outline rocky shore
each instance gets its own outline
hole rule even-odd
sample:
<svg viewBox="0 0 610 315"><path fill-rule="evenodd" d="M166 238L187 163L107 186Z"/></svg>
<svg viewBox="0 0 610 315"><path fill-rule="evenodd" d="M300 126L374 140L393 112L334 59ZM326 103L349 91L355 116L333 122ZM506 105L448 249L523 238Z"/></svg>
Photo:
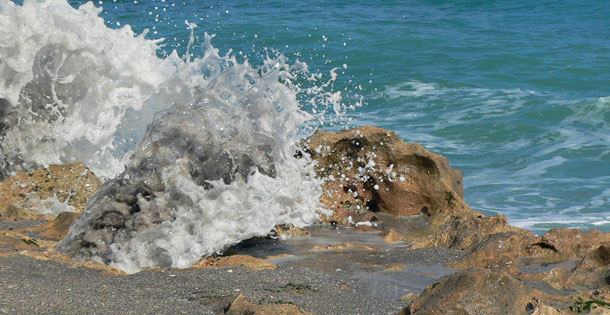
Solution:
<svg viewBox="0 0 610 315"><path fill-rule="evenodd" d="M203 258L192 267L185 269L156 268L129 275L100 263L77 260L55 251L56 244L67 236L70 227L102 184L83 164L52 166L46 169L16 174L0 182L0 297L0 313L83 313L288 314L535 314L610 313L610 233L572 229L555 229L541 235L509 225L505 216L488 217L471 209L463 200L463 180L460 172L451 168L446 158L428 151L418 144L404 143L394 132L374 127L362 127L334 133L320 131L305 141L295 158L309 154L316 163L316 174L324 180L321 203L334 214L322 216L320 223L305 229L277 226L271 237L246 240L226 251L223 256ZM134 184L128 195L115 197L133 208L143 192ZM121 229L118 225L105 224L102 228ZM130 181L138 183L132 171ZM126 206L125 215L133 215Z"/></svg>

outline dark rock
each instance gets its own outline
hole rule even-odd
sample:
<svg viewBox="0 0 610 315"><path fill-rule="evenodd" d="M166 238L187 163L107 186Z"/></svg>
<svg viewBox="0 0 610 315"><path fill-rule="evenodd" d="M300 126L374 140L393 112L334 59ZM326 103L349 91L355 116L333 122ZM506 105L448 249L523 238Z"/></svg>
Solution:
<svg viewBox="0 0 610 315"><path fill-rule="evenodd" d="M188 105L175 105L155 118L124 172L116 178L106 182L88 204L86 210L73 226L69 234L56 248L60 252L82 260L96 260L107 263L120 261L116 255L117 251L129 251L135 260L146 261L143 265L153 267L168 267L174 265L176 257L169 252L174 249L158 245L157 238L171 238L163 227L175 220L178 212L184 213L200 207L193 195L178 186L182 179L188 182L185 186L202 191L214 188L216 180L228 184L235 181L245 182L250 174L255 171L273 177L275 173L275 167L270 154L274 144L273 139L256 132L241 135L237 134L229 140L219 136L209 120L208 101L201 96ZM141 235L141 248L132 248L131 242L137 233L145 230L150 235ZM192 235L199 233L194 226L185 225L184 230ZM155 233L149 229L154 226L158 228Z"/></svg>

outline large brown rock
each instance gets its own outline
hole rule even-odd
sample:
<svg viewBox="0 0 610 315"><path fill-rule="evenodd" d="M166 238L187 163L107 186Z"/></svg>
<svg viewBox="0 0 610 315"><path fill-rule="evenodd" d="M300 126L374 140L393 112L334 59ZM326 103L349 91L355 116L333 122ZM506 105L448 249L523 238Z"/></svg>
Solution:
<svg viewBox="0 0 610 315"><path fill-rule="evenodd" d="M536 302L533 297L540 295L510 274L497 272L482 268L473 268L442 278L436 283L430 286L401 313L406 314L526 314L528 309L534 310Z"/></svg>
<svg viewBox="0 0 610 315"><path fill-rule="evenodd" d="M256 304L251 302L247 300L245 296L240 294L237 298L233 301L228 310L225 314L237 315L246 314L273 315L281 315L304 314L312 314L303 311L298 307L292 304L285 303L267 304Z"/></svg>
<svg viewBox="0 0 610 315"><path fill-rule="evenodd" d="M508 226L505 231L498 233L488 233L480 242L472 242L473 246L464 248L468 249L472 248L472 252L462 259L451 263L450 267L463 268L476 266L481 267L491 267L496 268L506 266L514 267L520 263L519 258L526 258L541 263L559 262L569 259L575 259L582 260L579 265L584 270L606 266L610 260L610 252L608 240L610 233L604 233L594 230L584 232L578 229L554 229L541 236L536 236L531 232ZM471 234L486 234L484 229L480 232L473 228ZM419 247L426 242L421 242L414 245ZM439 245L446 247L447 243ZM453 229L453 233L460 234ZM456 246L448 246L454 248Z"/></svg>
<svg viewBox="0 0 610 315"><path fill-rule="evenodd" d="M598 248L587 253L574 269L576 270L584 270L588 271L602 268L610 270L610 243L604 243L598 247ZM610 277L609 280L610 283Z"/></svg>
<svg viewBox="0 0 610 315"><path fill-rule="evenodd" d="M414 249L418 248L441 247L463 250L473 248L487 238L488 236L500 233L517 233L534 237L532 232L509 225L505 216L499 215L488 217L472 211L461 217L453 216L440 216L445 223L436 229L434 225L430 227L432 234L428 237L415 243L411 248Z"/></svg>
<svg viewBox="0 0 610 315"><path fill-rule="evenodd" d="M375 127L360 127L335 133L318 131L304 143L313 160L317 161L316 174L325 180L324 193L321 200L326 207L333 210L334 214L326 220L345 223L348 216L357 219L369 211L390 213L396 216L403 216L419 214L432 215L443 213L457 213L470 210L463 200L462 175L458 170L453 170L445 157L429 152L417 143L405 143L394 132Z"/></svg>
<svg viewBox="0 0 610 315"><path fill-rule="evenodd" d="M504 232L486 236L484 240L474 246L470 254L459 260L449 263L448 266L454 268L484 267L497 269L500 268L504 269L514 267L519 264L519 257L523 256L527 247L531 242L534 236L523 233L509 232Z"/></svg>
<svg viewBox="0 0 610 315"><path fill-rule="evenodd" d="M57 201L63 203L69 198L67 204L76 212L82 212L88 199L94 195L102 183L84 164L79 163L64 165L53 165L48 168L29 172L18 172L14 175L3 180L0 184L0 218L7 220L32 219L41 219L40 214L29 209L36 209L41 207L40 203L49 198L56 197Z"/></svg>
<svg viewBox="0 0 610 315"><path fill-rule="evenodd" d="M527 249L532 250L544 249L559 257L576 257L580 258L589 252L597 248L602 244L610 242L610 233L604 233L597 230L592 230L584 232L579 229L552 229L543 235L535 239Z"/></svg>

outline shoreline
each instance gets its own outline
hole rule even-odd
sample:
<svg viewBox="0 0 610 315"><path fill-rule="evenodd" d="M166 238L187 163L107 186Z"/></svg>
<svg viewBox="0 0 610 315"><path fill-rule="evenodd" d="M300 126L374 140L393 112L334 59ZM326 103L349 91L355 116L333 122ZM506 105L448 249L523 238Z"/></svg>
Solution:
<svg viewBox="0 0 610 315"><path fill-rule="evenodd" d="M148 269L129 275L101 264L73 261L70 257L52 252L55 244L64 237L79 214L62 213L57 218L20 207L25 181L30 180L60 192L60 180L82 180L74 170L87 167L76 165L56 166L53 171L41 170L42 177L18 174L19 181L8 179L0 183L5 202L0 205L0 265L5 275L0 290L8 302L0 305L0 312L17 313L45 310L51 312L74 313L93 310L102 312L217 313L297 314L303 311L318 314L371 313L435 314L439 313L550 314L569 314L592 310L600 314L610 311L610 233L572 229L553 229L541 236L510 225L503 215L487 217L471 209L463 200L461 172L451 169L445 158L430 152L417 144L405 144L393 132L373 127L363 127L334 134L321 132L308 139L306 149L318 163L317 175L327 178L322 203L335 212L315 226L303 229L276 227L279 239L265 238L247 240L226 251L224 256L204 258L193 267L185 269ZM343 167L351 161L370 161L390 168ZM82 198L69 205L82 209L87 198ZM308 148L328 148L322 152Z"/></svg>

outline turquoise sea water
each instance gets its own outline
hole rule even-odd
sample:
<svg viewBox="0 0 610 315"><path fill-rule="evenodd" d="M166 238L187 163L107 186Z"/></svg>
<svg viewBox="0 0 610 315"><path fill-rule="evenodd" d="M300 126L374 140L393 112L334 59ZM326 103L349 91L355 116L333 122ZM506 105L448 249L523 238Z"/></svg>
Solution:
<svg viewBox="0 0 610 315"><path fill-rule="evenodd" d="M184 20L197 24L193 54L200 55L204 52L196 47L203 39L204 32L216 35L211 43L222 52L246 57L254 63L264 57L266 49L277 51L292 60L305 61L311 70L327 73L335 67L339 76L332 89L341 91L346 103L363 97L364 105L351 112L353 125L376 125L396 131L404 140L420 142L430 150L447 156L452 166L463 171L467 203L476 210L489 214L507 214L510 223L529 228L539 233L553 227L595 228L610 232L610 1L458 1L450 3L438 1L174 1L97 1L104 9L102 15L109 27L119 28L129 24L137 34L149 29L148 38L165 38L162 55L175 50L184 55L190 34ZM84 1L69 1L75 8Z"/></svg>

